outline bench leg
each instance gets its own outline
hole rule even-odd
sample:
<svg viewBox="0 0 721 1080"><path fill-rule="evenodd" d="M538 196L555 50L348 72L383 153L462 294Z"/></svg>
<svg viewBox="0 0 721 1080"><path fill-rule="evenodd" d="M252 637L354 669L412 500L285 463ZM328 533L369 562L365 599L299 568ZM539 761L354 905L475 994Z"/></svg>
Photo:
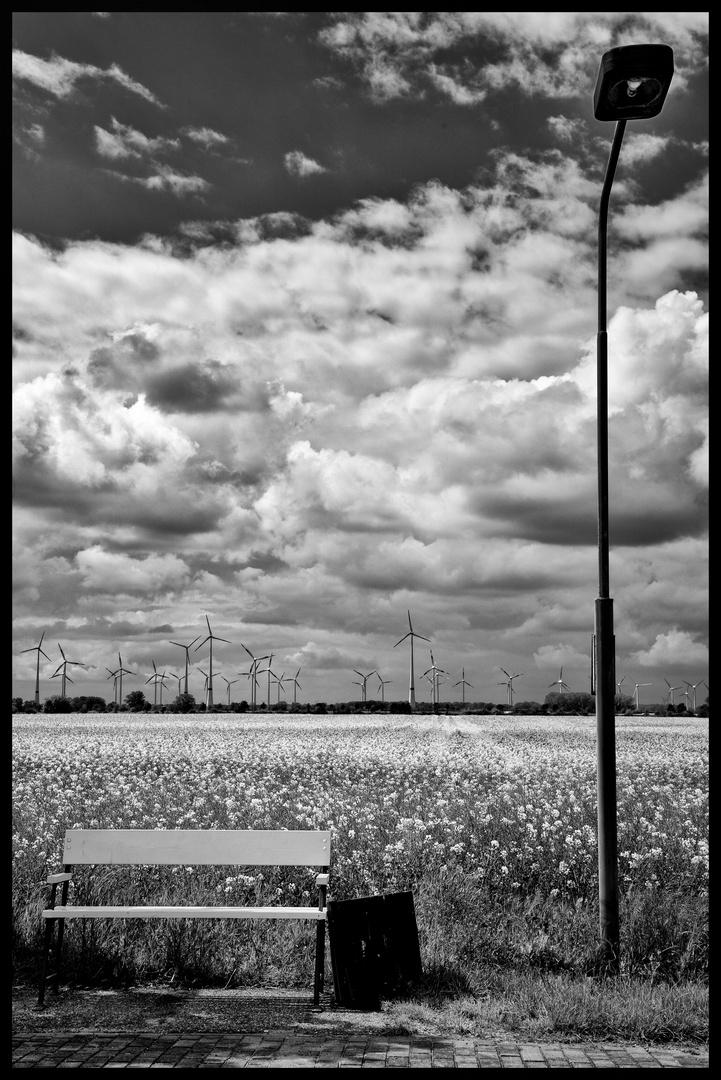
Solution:
<svg viewBox="0 0 721 1080"><path fill-rule="evenodd" d="M319 1005L320 995L323 989L325 956L325 935L326 927L324 921L320 920L317 922L316 937L316 955L314 985L314 1005Z"/></svg>
<svg viewBox="0 0 721 1080"><path fill-rule="evenodd" d="M55 920L53 919L46 919L43 954L41 964L38 1005L44 1005L45 991L47 977L48 961L52 938Z"/></svg>
<svg viewBox="0 0 721 1080"><path fill-rule="evenodd" d="M56 955L55 972L53 986L53 992L57 995L59 991L62 949L65 925L65 918L59 920L56 943Z"/></svg>

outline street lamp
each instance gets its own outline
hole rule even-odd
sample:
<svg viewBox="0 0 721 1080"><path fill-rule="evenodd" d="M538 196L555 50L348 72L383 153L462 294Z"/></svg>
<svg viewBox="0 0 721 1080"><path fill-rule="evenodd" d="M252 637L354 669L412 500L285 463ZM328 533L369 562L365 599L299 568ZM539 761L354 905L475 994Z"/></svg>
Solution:
<svg viewBox="0 0 721 1080"><path fill-rule="evenodd" d="M597 741L597 779L600 931L607 970L618 972L619 944L615 740L615 647L612 600L609 589L608 477L607 322L606 241L609 198L627 120L651 118L661 111L673 74L673 50L663 43L616 47L603 54L594 95L594 116L601 121L617 121L601 196L598 225L597 427L599 592L595 604L595 674Z"/></svg>

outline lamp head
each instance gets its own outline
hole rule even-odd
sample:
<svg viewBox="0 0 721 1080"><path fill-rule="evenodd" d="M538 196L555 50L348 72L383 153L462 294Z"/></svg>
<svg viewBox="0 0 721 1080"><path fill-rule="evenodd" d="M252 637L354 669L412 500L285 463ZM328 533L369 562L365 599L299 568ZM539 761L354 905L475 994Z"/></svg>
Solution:
<svg viewBox="0 0 721 1080"><path fill-rule="evenodd" d="M594 117L603 121L651 118L659 114L663 106L674 71L672 47L662 44L644 44L616 47L606 52L602 57L594 96Z"/></svg>

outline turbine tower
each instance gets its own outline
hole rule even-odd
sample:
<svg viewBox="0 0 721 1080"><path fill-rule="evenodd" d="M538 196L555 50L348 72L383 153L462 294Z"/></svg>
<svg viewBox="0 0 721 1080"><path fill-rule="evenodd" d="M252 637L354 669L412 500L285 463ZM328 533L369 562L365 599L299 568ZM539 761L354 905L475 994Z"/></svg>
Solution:
<svg viewBox="0 0 721 1080"><path fill-rule="evenodd" d="M74 682L67 674L67 668L69 665L76 666L86 666L81 662L72 661L67 659L63 650L58 642L58 647L61 653L63 659L52 677L56 677L61 674L61 696L66 698L66 681Z"/></svg>
<svg viewBox="0 0 721 1080"><path fill-rule="evenodd" d="M43 632L38 646L25 650L21 650L22 653L34 651L38 652L36 671L36 679L34 697L35 704L40 704L39 677L40 655L42 654L47 660L51 660L42 649L42 644L45 634L45 630Z"/></svg>
<svg viewBox="0 0 721 1080"><path fill-rule="evenodd" d="M696 688L703 685L707 685L704 680L702 680L694 684L685 681L685 685L691 689L691 706L693 711L696 711Z"/></svg>
<svg viewBox="0 0 721 1080"><path fill-rule="evenodd" d="M462 679L453 685L454 687L458 685L462 685L462 701L465 702L465 687L468 686L474 689L473 684L471 684L465 680L465 671L466 670L462 669Z"/></svg>
<svg viewBox="0 0 721 1080"><path fill-rule="evenodd" d="M509 674L505 669L500 668L507 677L507 682L503 683L499 683L499 685L506 685L507 689L508 705L512 707L513 703L513 681L515 678L522 677L523 673L519 673ZM550 685L556 685L555 683Z"/></svg>
<svg viewBox="0 0 721 1080"><path fill-rule="evenodd" d="M106 670L110 673L107 682L111 677L113 680L113 702L117 704L117 689L119 674L117 671L114 672L110 669L106 667Z"/></svg>
<svg viewBox="0 0 721 1080"><path fill-rule="evenodd" d="M354 669L355 673L359 674L362 680L362 689L362 701L367 701L367 681L371 675L378 673L374 670L367 675L364 675L356 669Z"/></svg>
<svg viewBox="0 0 721 1080"><path fill-rule="evenodd" d="M280 677L275 676L277 684L277 703L281 702L280 701L280 694L281 692L285 693L285 691L282 684L287 681L292 681L290 677L286 677L284 671Z"/></svg>
<svg viewBox="0 0 721 1080"><path fill-rule="evenodd" d="M438 685L440 677L449 674L436 666L432 651L430 649L431 667L423 673L423 678L431 673L432 689L432 698L433 704L436 704L438 700Z"/></svg>
<svg viewBox="0 0 721 1080"><path fill-rule="evenodd" d="M269 659L269 655L255 657L249 649L241 643L242 647L248 654L252 661L249 673L239 673L250 676L251 682L251 710L256 712L257 702L257 677L258 665L262 660Z"/></svg>
<svg viewBox="0 0 721 1080"><path fill-rule="evenodd" d="M384 701L384 686L392 682L394 680L383 680L378 673L379 688L381 692L381 700Z"/></svg>
<svg viewBox="0 0 721 1080"><path fill-rule="evenodd" d="M560 669L559 679L555 681L551 684L549 684L549 688L555 686L559 687L558 693L562 693L565 691L569 691L569 687L564 681L562 675L562 666Z"/></svg>
<svg viewBox="0 0 721 1080"><path fill-rule="evenodd" d="M293 681L294 690L293 691L294 694L293 703L297 703L297 689L302 689L298 681L298 676L300 672L301 668L299 668L296 673L292 681Z"/></svg>
<svg viewBox="0 0 721 1080"><path fill-rule="evenodd" d="M180 643L172 641L170 643L175 645L184 649L186 654L185 661L185 669L184 688L183 693L188 694L188 679L190 662L189 659L189 650L199 638L197 637L188 645L184 645ZM179 686L179 695L180 693L180 684Z"/></svg>
<svg viewBox="0 0 721 1080"><path fill-rule="evenodd" d="M274 671L272 671L272 660L275 655L271 652L268 660L267 675L267 707L269 708L271 704L271 678L278 678Z"/></svg>
<svg viewBox="0 0 721 1080"><path fill-rule="evenodd" d="M221 677L227 684L227 703L229 707L231 704L231 692L230 688L235 682L240 681L237 679L233 680L229 680L222 676Z"/></svg>
<svg viewBox="0 0 721 1080"><path fill-rule="evenodd" d="M207 693L209 681L209 675L204 670L199 668L199 670L204 676L204 685L203 692L207 709Z"/></svg>
<svg viewBox="0 0 721 1080"><path fill-rule="evenodd" d="M205 615L208 628L209 634L200 645L196 647L196 651L209 641L210 643L209 672L208 678L206 708L210 709L213 705L213 640L222 641L226 643L232 643L225 639L220 638L213 635L207 615Z"/></svg>
<svg viewBox="0 0 721 1080"><path fill-rule="evenodd" d="M122 684L123 674L134 675L134 673L128 669L124 669L120 653L118 652L119 667L116 673L118 676L118 703L120 707L122 704Z"/></svg>
<svg viewBox="0 0 721 1080"><path fill-rule="evenodd" d="M166 673L164 671L162 674L158 673L154 660L152 660L154 672L146 681L146 686L151 680L154 684L154 704L158 704L158 685L160 685L160 699L159 704L162 705L162 691L166 677Z"/></svg>
<svg viewBox="0 0 721 1080"><path fill-rule="evenodd" d="M415 696L414 673L414 654L413 639L417 637L422 640L429 641L431 640L413 631L409 609L408 612L409 632L402 637L394 646L394 648L410 637L410 667L409 690L409 702L412 706L416 704Z"/></svg>
<svg viewBox="0 0 721 1080"><path fill-rule="evenodd" d="M669 692L666 696L667 703L674 705L674 691L682 689L682 686L672 686L666 679L664 680L669 688Z"/></svg>
<svg viewBox="0 0 721 1080"><path fill-rule="evenodd" d="M650 683L634 683L634 694L635 706L636 710L640 710L639 699L639 687L653 685Z"/></svg>

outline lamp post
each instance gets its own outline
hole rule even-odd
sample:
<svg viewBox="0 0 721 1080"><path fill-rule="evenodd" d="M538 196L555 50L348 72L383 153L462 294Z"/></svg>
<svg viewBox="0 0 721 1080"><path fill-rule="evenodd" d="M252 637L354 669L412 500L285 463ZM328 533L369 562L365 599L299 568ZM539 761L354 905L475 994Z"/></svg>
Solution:
<svg viewBox="0 0 721 1080"><path fill-rule="evenodd" d="M618 973L619 944L615 738L615 647L612 600L610 596L609 569L608 492L607 278L606 272L608 209L611 189L627 120L653 117L661 111L673 74L673 50L663 43L616 47L603 54L594 95L594 116L601 121L615 121L616 125L602 190L598 223L597 431L598 493L598 544L599 590L595 604L594 665L596 699L598 840L600 931L605 963L609 972Z"/></svg>

